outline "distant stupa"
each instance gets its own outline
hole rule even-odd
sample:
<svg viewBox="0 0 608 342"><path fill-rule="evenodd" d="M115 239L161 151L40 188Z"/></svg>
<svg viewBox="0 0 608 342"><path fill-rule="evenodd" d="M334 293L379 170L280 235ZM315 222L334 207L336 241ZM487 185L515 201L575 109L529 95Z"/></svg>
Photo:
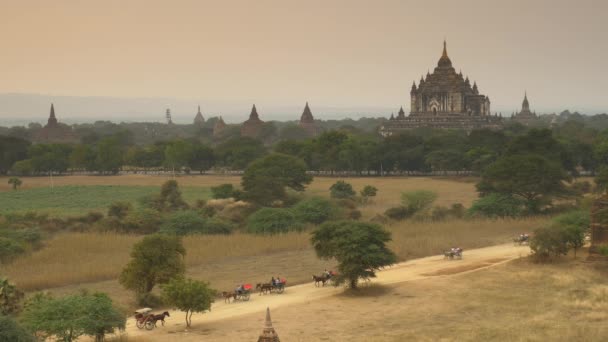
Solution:
<svg viewBox="0 0 608 342"><path fill-rule="evenodd" d="M201 126L204 124L205 120L201 112L200 105L198 107L198 111L194 119L194 124L200 126Z"/></svg>
<svg viewBox="0 0 608 342"><path fill-rule="evenodd" d="M263 330L259 337L257 341L260 342L280 342L280 340L277 334L272 325L269 308L267 307L265 322Z"/></svg>
<svg viewBox="0 0 608 342"><path fill-rule="evenodd" d="M310 108L307 101L303 112L300 119L299 126L306 131L308 135L313 136L317 135L318 133L318 129L315 123L314 118L310 109Z"/></svg>
<svg viewBox="0 0 608 342"><path fill-rule="evenodd" d="M213 129L213 136L217 137L218 136L223 132L226 127L226 125L221 115L217 121L216 121L214 126Z"/></svg>
<svg viewBox="0 0 608 342"><path fill-rule="evenodd" d="M249 119L244 122L241 127L241 136L248 137L256 138L264 122L259 118L255 104L254 103L250 114Z"/></svg>

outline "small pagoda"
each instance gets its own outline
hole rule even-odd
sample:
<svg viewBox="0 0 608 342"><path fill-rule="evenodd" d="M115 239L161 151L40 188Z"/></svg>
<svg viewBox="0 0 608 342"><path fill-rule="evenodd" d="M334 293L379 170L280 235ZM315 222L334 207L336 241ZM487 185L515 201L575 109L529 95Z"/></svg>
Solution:
<svg viewBox="0 0 608 342"><path fill-rule="evenodd" d="M309 136L316 136L319 132L318 128L315 123L313 115L309 107L309 105L307 101L303 112L300 119L299 126L306 131Z"/></svg>
<svg viewBox="0 0 608 342"><path fill-rule="evenodd" d="M267 306L266 316L263 330L259 337L257 341L260 342L280 342L280 340L277 334L272 325L269 308Z"/></svg>
<svg viewBox="0 0 608 342"><path fill-rule="evenodd" d="M198 111L194 119L194 125L199 126L199 127L204 125L205 121L205 120L201 112L200 105L198 107Z"/></svg>
<svg viewBox="0 0 608 342"><path fill-rule="evenodd" d="M215 123L213 129L213 136L216 137L222 134L226 127L226 124L223 119L221 115L218 120Z"/></svg>
<svg viewBox="0 0 608 342"><path fill-rule="evenodd" d="M241 136L248 137L256 138L260 131L264 122L259 118L255 104L253 106L248 120L243 123L241 127Z"/></svg>

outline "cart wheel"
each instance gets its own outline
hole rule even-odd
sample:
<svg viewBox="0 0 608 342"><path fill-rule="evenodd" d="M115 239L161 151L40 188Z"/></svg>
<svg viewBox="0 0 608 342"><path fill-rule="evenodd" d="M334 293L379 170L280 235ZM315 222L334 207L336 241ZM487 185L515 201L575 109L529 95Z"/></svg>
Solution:
<svg viewBox="0 0 608 342"><path fill-rule="evenodd" d="M250 297L250 293L247 293L242 295L242 300L245 301L249 301Z"/></svg>
<svg viewBox="0 0 608 342"><path fill-rule="evenodd" d="M281 286L277 288L277 293L278 293L280 294L284 292L284 286Z"/></svg>
<svg viewBox="0 0 608 342"><path fill-rule="evenodd" d="M147 330L153 330L155 327L155 325L153 321L147 321L145 324L146 331Z"/></svg>
<svg viewBox="0 0 608 342"><path fill-rule="evenodd" d="M141 320L142 319L138 319L137 318L136 323L137 328L142 329L143 329L145 325L145 321Z"/></svg>

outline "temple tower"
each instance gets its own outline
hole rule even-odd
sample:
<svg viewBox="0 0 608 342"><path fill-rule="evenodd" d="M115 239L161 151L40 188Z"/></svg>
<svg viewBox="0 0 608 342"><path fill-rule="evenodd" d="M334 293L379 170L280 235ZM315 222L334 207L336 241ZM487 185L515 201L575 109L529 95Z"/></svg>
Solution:
<svg viewBox="0 0 608 342"><path fill-rule="evenodd" d="M57 121L55 114L54 105L52 102L50 110L50 115L47 122L47 127L51 127L59 125L58 124L58 119Z"/></svg>
<svg viewBox="0 0 608 342"><path fill-rule="evenodd" d="M260 342L280 342L278 335L274 329L272 325L269 308L267 308L265 321L263 330L259 337L257 341Z"/></svg>
<svg viewBox="0 0 608 342"><path fill-rule="evenodd" d="M241 136L256 138L264 122L259 118L255 104L253 106L248 120L243 123L241 127Z"/></svg>
<svg viewBox="0 0 608 342"><path fill-rule="evenodd" d="M201 112L200 105L198 107L198 111L194 119L194 124L198 126L202 126L204 124L205 120Z"/></svg>
<svg viewBox="0 0 608 342"><path fill-rule="evenodd" d="M221 115L218 120L215 123L213 129L213 136L216 137L220 135L224 130L226 127L226 125Z"/></svg>
<svg viewBox="0 0 608 342"><path fill-rule="evenodd" d="M305 130L310 136L314 136L318 134L318 129L316 126L311 110L310 110L308 102L307 101L303 112L300 119L299 126Z"/></svg>

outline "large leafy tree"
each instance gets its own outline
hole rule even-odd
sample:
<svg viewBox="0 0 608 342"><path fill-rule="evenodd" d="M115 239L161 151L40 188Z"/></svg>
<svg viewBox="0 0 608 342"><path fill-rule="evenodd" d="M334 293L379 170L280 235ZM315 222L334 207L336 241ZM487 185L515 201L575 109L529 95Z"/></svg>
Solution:
<svg viewBox="0 0 608 342"><path fill-rule="evenodd" d="M391 234L380 226L376 224L350 221L336 221L324 223L312 233L311 241L317 254L320 258L337 260L339 273L335 280L336 285L348 282L351 288L356 289L360 279L367 279L375 276L376 271L397 261L396 255L385 245L391 240Z"/></svg>
<svg viewBox="0 0 608 342"><path fill-rule="evenodd" d="M482 181L476 185L479 192L484 194L493 192L507 194L524 200L528 209L532 212L538 212L543 204L550 203L553 197L566 194L566 192L563 182L570 179L558 162L551 161L541 156L533 154L522 154L502 157L486 168L482 175Z"/></svg>
<svg viewBox="0 0 608 342"><path fill-rule="evenodd" d="M182 276L185 271L184 257L186 252L179 237L175 236L159 235L144 236L144 239L133 246L131 253L131 261L126 265L121 274L119 280L122 285L129 290L133 290L140 299L144 297L151 292L155 285L159 284L166 283L173 278Z"/></svg>
<svg viewBox="0 0 608 342"><path fill-rule="evenodd" d="M245 192L245 197L250 200L261 205L269 205L276 200L283 200L286 196L286 187L296 191L304 191L306 185L312 181L312 177L306 173L306 166L303 161L295 157L282 154L275 153L256 160L249 165L245 171L242 180L242 186Z"/></svg>
<svg viewBox="0 0 608 342"><path fill-rule="evenodd" d="M164 302L186 313L185 321L188 328L193 323L191 317L194 312L201 313L211 309L211 305L214 301L216 295L216 291L210 288L208 283L198 281L190 279L175 278L162 287L162 297Z"/></svg>
<svg viewBox="0 0 608 342"><path fill-rule="evenodd" d="M117 173L122 165L123 163L123 147L121 146L120 141L117 137L108 137L103 139L98 143L97 148L97 156L95 162L98 171L104 172Z"/></svg>

